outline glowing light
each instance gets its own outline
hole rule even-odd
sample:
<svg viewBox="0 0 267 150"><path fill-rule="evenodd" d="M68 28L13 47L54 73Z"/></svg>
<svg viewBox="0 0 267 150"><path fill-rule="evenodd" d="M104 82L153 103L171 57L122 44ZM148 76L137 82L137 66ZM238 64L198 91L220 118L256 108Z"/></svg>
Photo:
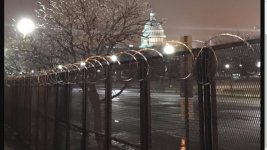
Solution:
<svg viewBox="0 0 267 150"><path fill-rule="evenodd" d="M81 62L80 65L82 67L83 67L87 64L85 62Z"/></svg>
<svg viewBox="0 0 267 150"><path fill-rule="evenodd" d="M256 65L259 69L261 66L261 62L259 60Z"/></svg>
<svg viewBox="0 0 267 150"><path fill-rule="evenodd" d="M114 120L114 122L118 123L120 121L118 120Z"/></svg>
<svg viewBox="0 0 267 150"><path fill-rule="evenodd" d="M116 97L111 100L113 101L117 101L121 100L117 97Z"/></svg>
<svg viewBox="0 0 267 150"><path fill-rule="evenodd" d="M129 45L129 47L133 47L133 45Z"/></svg>
<svg viewBox="0 0 267 150"><path fill-rule="evenodd" d="M30 33L35 29L35 25L34 24L32 20L31 22L31 20L27 18L24 18L20 20L17 26L17 27L19 31L20 32L25 36L29 33Z"/></svg>
<svg viewBox="0 0 267 150"><path fill-rule="evenodd" d="M57 68L61 70L63 69L63 66L62 65L58 65L58 67Z"/></svg>
<svg viewBox="0 0 267 150"><path fill-rule="evenodd" d="M113 55L109 58L114 62L117 61L117 56Z"/></svg>
<svg viewBox="0 0 267 150"><path fill-rule="evenodd" d="M34 70L31 70L31 73L34 73Z"/></svg>
<svg viewBox="0 0 267 150"><path fill-rule="evenodd" d="M20 75L22 75L22 72L19 72Z"/></svg>
<svg viewBox="0 0 267 150"><path fill-rule="evenodd" d="M242 64L239 64L239 67L242 67Z"/></svg>
<svg viewBox="0 0 267 150"><path fill-rule="evenodd" d="M226 69L229 69L230 67L229 63L228 65L227 63L225 66Z"/></svg>
<svg viewBox="0 0 267 150"><path fill-rule="evenodd" d="M168 44L164 47L164 53L167 54L173 54L175 51L174 47Z"/></svg>
<svg viewBox="0 0 267 150"><path fill-rule="evenodd" d="M97 70L97 72L100 72L100 70Z"/></svg>

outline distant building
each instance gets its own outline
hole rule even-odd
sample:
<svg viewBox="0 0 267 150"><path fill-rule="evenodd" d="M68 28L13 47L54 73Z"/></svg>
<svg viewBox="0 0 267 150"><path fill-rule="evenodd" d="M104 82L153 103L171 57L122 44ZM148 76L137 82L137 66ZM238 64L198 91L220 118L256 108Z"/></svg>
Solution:
<svg viewBox="0 0 267 150"><path fill-rule="evenodd" d="M162 27L161 23L156 20L156 14L151 11L150 14L150 20L144 25L143 34L141 37L141 46L140 44L139 48L149 48L162 47L162 45L164 45L166 41L166 35L164 33L164 29Z"/></svg>

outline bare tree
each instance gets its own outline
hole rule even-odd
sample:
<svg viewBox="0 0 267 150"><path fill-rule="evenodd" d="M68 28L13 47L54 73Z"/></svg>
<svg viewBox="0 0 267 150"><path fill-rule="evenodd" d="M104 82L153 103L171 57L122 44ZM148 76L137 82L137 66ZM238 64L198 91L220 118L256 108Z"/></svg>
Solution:
<svg viewBox="0 0 267 150"><path fill-rule="evenodd" d="M8 46L11 50L5 54L5 69L11 72L15 70L22 70L29 71L29 69L46 68L52 67L58 64L73 63L91 56L98 55L109 55L113 49L114 46L126 44L125 42L130 41L135 42L142 34L143 26L147 20L146 17L146 11L148 7L147 3L142 0L57 0L53 1L51 0L44 4L38 2L38 9L35 10L37 17L37 29L30 35L23 38L14 33L10 37ZM90 83L87 90L89 96L89 100L93 107L94 115L94 130L98 131L102 130L101 112L100 107L101 101L96 89L96 85ZM103 138L96 134L96 138L99 148L102 146Z"/></svg>
<svg viewBox="0 0 267 150"><path fill-rule="evenodd" d="M50 1L47 8L42 3L37 11L37 15L40 19L41 26L45 29L45 34L54 41L60 48L65 50L64 53L69 53L73 61L76 61L82 58L94 55L98 55L109 54L113 47L117 44L125 42L125 40L131 40L140 35L145 21L144 15L146 6L145 3L140 0L74 0L67 2L60 0L56 2Z"/></svg>

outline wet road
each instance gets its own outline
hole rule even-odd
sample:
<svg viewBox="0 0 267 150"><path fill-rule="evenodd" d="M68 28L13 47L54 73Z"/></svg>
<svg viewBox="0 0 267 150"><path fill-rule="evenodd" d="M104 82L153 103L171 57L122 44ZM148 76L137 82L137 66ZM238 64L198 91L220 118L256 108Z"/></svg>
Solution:
<svg viewBox="0 0 267 150"><path fill-rule="evenodd" d="M219 149L226 150L251 150L251 149L255 150L260 149L260 114L259 99L255 98L231 97L217 96L218 136ZM184 116L184 102L176 92L166 92L162 93L156 92L158 93L151 93L151 128L152 132L151 136L152 140L152 150L176 150L180 148L181 138L186 135L185 128L186 126ZM119 96L112 100L112 136L129 142L135 144L140 144L140 133L139 135L140 123L139 102L140 100L138 90L132 90L126 90ZM195 96L189 103L189 148L193 150L199 149L199 134L198 111L198 105L197 98ZM105 91L99 89L99 94L103 96ZM71 103L75 104L75 100ZM76 109L79 109L77 105Z"/></svg>

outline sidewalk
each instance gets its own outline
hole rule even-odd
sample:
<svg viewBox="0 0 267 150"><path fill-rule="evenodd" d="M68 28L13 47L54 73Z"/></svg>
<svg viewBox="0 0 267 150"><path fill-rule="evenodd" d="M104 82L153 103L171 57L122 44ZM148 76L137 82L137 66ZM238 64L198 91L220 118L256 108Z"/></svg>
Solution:
<svg viewBox="0 0 267 150"><path fill-rule="evenodd" d="M4 150L30 150L29 146L28 146L22 142L22 141L18 139L17 134L9 127L5 124L4 125Z"/></svg>

